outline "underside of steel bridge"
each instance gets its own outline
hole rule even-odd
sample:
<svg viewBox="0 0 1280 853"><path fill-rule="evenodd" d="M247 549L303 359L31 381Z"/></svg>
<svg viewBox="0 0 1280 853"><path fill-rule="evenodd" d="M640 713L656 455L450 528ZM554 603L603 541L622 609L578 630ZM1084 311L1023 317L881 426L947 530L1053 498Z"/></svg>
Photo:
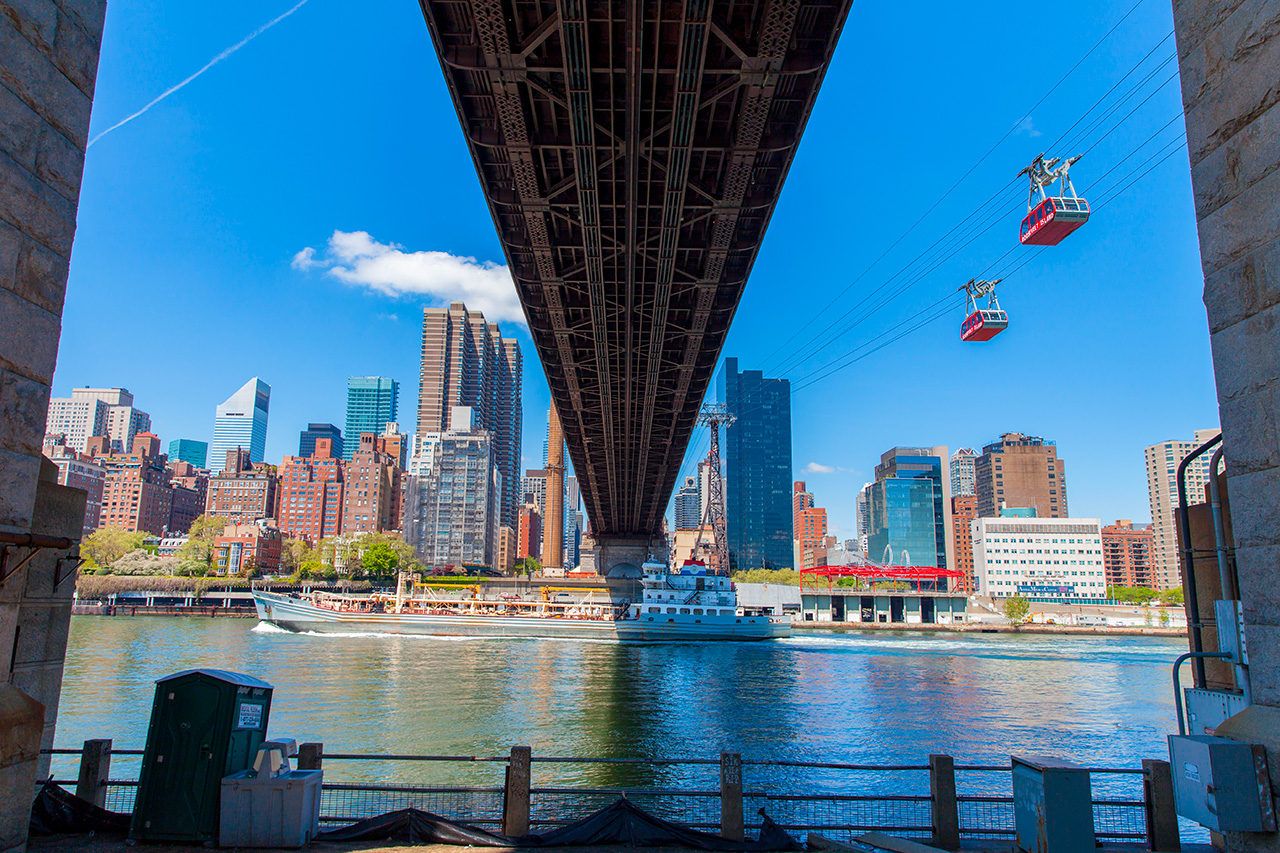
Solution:
<svg viewBox="0 0 1280 853"><path fill-rule="evenodd" d="M657 533L705 392L852 0L422 0L422 5L560 417L595 536L646 536Z"/></svg>

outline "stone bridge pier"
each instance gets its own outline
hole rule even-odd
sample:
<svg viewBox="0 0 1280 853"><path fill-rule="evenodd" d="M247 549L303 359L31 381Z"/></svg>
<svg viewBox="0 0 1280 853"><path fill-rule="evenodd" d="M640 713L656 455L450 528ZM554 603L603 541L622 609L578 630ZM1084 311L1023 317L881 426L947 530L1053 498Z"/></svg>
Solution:
<svg viewBox="0 0 1280 853"><path fill-rule="evenodd" d="M1280 788L1280 585L1280 105L1280 0L1174 0L1173 9L1199 238L1205 282L1204 297L1211 340L1236 549L1236 564L1248 640L1254 705L1220 727L1220 734L1267 745L1273 793ZM1280 834L1228 834L1227 849L1280 851Z"/></svg>

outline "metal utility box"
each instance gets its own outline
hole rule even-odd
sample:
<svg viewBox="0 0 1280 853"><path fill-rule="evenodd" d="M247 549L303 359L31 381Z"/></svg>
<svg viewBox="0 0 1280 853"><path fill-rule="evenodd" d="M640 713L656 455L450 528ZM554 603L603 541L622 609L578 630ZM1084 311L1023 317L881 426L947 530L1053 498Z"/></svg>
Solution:
<svg viewBox="0 0 1280 853"><path fill-rule="evenodd" d="M1095 853L1096 840L1090 776L1087 769L1058 758L1011 756L1016 838L1016 848L1029 853Z"/></svg>
<svg viewBox="0 0 1280 853"><path fill-rule="evenodd" d="M269 683L250 676L220 670L204 669L181 672L158 680L130 829L133 840L213 842L217 838L220 788L222 777L250 768L266 732L273 688Z"/></svg>
<svg viewBox="0 0 1280 853"><path fill-rule="evenodd" d="M1276 821L1269 781L1265 747L1222 738L1202 735L1181 736L1169 736L1169 743L1176 810L1178 814L1216 831L1275 831Z"/></svg>
<svg viewBox="0 0 1280 853"><path fill-rule="evenodd" d="M297 848L308 845L319 831L322 770L290 770L275 776L263 774L253 777L254 770L233 773L221 781L220 847Z"/></svg>
<svg viewBox="0 0 1280 853"><path fill-rule="evenodd" d="M1189 734L1204 735L1213 735L1219 725L1245 708L1248 704L1242 694L1199 688L1185 688L1184 693Z"/></svg>

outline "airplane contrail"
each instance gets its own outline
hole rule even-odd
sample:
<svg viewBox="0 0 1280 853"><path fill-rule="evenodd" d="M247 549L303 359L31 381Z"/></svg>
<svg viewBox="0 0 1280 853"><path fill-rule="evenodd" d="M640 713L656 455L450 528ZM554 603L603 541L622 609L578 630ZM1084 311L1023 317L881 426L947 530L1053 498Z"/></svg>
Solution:
<svg viewBox="0 0 1280 853"><path fill-rule="evenodd" d="M309 1L301 0L297 4L280 15L266 23L232 46L222 51L201 68L177 84L171 87L132 114L94 136L85 147L91 146L104 136L144 114L157 104L184 87L260 35L294 13Z"/></svg>

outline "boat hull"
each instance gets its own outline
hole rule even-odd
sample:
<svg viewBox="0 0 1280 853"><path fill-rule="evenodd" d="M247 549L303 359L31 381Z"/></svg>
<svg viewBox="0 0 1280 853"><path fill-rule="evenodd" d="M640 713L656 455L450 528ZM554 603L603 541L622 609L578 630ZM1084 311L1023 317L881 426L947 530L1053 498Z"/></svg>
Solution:
<svg viewBox="0 0 1280 853"><path fill-rule="evenodd" d="M638 620L610 621L564 617L484 616L369 613L335 611L317 607L305 600L275 593L255 592L254 598L259 620L292 632L340 634L374 633L417 635L531 638L564 638L632 641L637 642L707 640L750 641L790 636L790 625L754 616L732 625L676 624L643 623Z"/></svg>

